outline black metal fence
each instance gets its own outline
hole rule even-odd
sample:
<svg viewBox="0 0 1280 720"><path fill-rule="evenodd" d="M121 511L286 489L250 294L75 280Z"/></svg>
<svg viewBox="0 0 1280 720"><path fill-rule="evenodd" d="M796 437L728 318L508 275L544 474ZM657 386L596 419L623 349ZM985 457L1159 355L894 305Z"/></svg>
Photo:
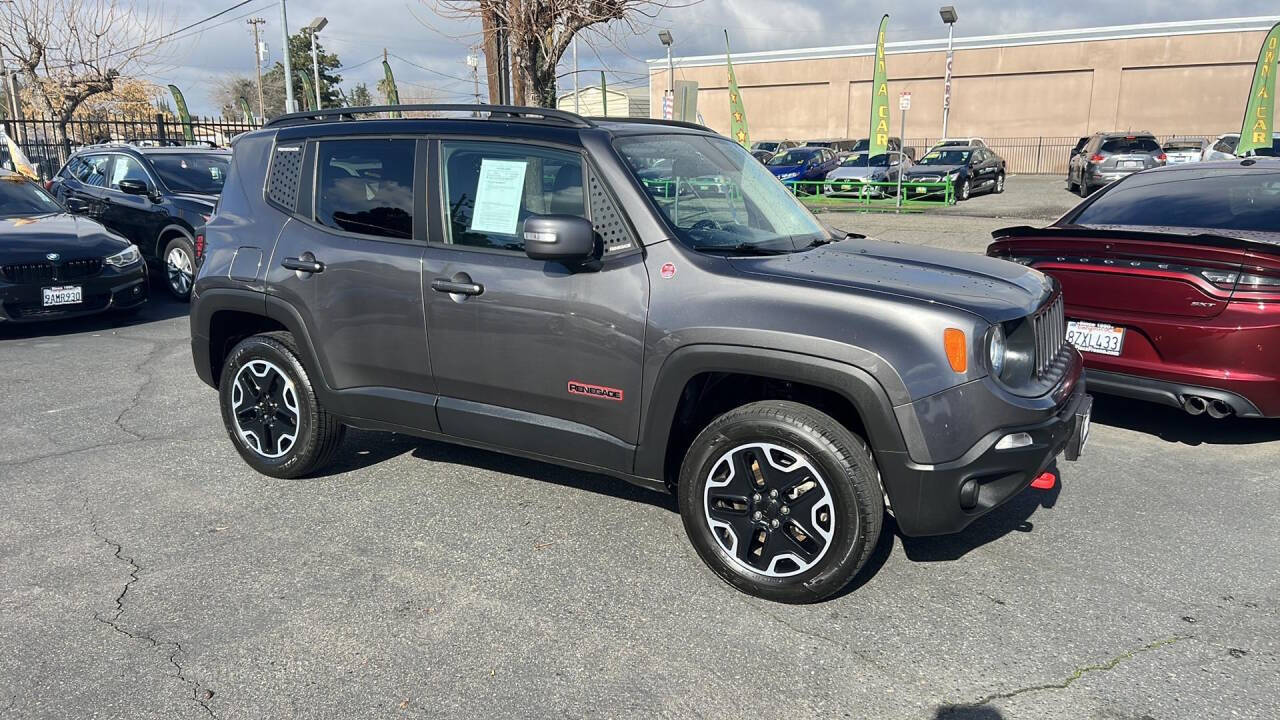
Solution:
<svg viewBox="0 0 1280 720"><path fill-rule="evenodd" d="M1067 136L1045 137L996 137L984 139L985 144L1006 161L1008 170L1011 174L1041 174L1066 175L1071 154L1080 137ZM904 141L904 146L916 148L916 158L920 158L940 138L911 138ZM1213 141L1213 136L1184 135L1171 136L1156 136L1157 141L1163 144L1175 137Z"/></svg>
<svg viewBox="0 0 1280 720"><path fill-rule="evenodd" d="M176 118L159 114L148 117L75 118L66 124L65 143L59 137L57 120L46 119L4 120L3 125L7 136L16 142L44 178L51 177L64 164L71 153L84 146L112 142L125 142L143 145L186 145L183 124ZM258 128L255 124L211 118L192 118L192 132L194 143L203 146L229 147L231 141L236 135Z"/></svg>

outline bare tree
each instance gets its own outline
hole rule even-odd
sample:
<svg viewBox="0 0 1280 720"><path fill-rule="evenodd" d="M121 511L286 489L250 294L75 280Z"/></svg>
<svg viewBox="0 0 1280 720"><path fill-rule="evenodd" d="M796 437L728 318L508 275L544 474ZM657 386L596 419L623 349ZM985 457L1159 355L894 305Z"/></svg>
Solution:
<svg viewBox="0 0 1280 720"><path fill-rule="evenodd" d="M514 100L516 104L534 104L546 107L554 106L556 98L556 67L575 35L582 30L617 21L634 31L636 21L653 18L664 9L693 5L700 0L422 0L441 16L454 19L481 19L487 59L492 68L498 63L491 36L500 28L507 28ZM492 83L495 74L491 71L491 99L494 95Z"/></svg>
<svg viewBox="0 0 1280 720"><path fill-rule="evenodd" d="M13 0L0 5L0 46L7 57L14 60L37 110L55 121L55 136L61 146L68 148L67 123L86 101L100 94L111 93L122 79L138 73L158 57L162 45L154 40L164 36L160 13L144 1L122 6L119 0Z"/></svg>

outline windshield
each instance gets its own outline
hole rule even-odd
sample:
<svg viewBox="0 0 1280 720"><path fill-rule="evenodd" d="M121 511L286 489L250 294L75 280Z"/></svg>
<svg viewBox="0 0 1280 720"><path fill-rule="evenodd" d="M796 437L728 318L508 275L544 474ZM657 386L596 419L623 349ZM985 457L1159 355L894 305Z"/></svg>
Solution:
<svg viewBox="0 0 1280 720"><path fill-rule="evenodd" d="M887 154L879 154L868 158L868 153L864 152L860 152L846 157L841 163L841 167L888 167L890 164L890 156Z"/></svg>
<svg viewBox="0 0 1280 720"><path fill-rule="evenodd" d="M775 142L762 141L754 143L752 149L755 151L761 151L774 152L778 149L779 143Z"/></svg>
<svg viewBox="0 0 1280 720"><path fill-rule="evenodd" d="M149 156L153 166L165 186L175 192L185 192L207 194L221 194L229 166L230 157L224 154L204 153L180 154L157 153Z"/></svg>
<svg viewBox="0 0 1280 720"><path fill-rule="evenodd" d="M968 162L971 152L967 150L936 150L929 153L916 163L919 165L963 165Z"/></svg>
<svg viewBox="0 0 1280 720"><path fill-rule="evenodd" d="M738 145L728 140L698 135L629 136L615 141L617 150L646 189L653 203L672 225L680 239L695 249L743 253L779 253L803 249L830 240L830 234L801 203L767 170ZM705 177L717 177L715 184L694 181Z"/></svg>
<svg viewBox="0 0 1280 720"><path fill-rule="evenodd" d="M1280 227L1280 172L1236 167L1210 171L1169 171L1138 174L1119 182L1082 210L1071 222L1079 225L1102 226L1135 226L1196 228L1214 231L1255 231L1276 232Z"/></svg>
<svg viewBox="0 0 1280 720"><path fill-rule="evenodd" d="M1165 152L1173 152L1194 151L1199 152L1201 149L1201 143L1198 141L1174 141L1164 145Z"/></svg>
<svg viewBox="0 0 1280 720"><path fill-rule="evenodd" d="M41 188L19 176L0 176L0 217L18 217L40 215L62 212L62 208L55 199Z"/></svg>
<svg viewBox="0 0 1280 720"><path fill-rule="evenodd" d="M803 164L818 154L818 150L811 148L798 148L785 151L778 154L769 160L767 164L771 166L782 166L799 165Z"/></svg>

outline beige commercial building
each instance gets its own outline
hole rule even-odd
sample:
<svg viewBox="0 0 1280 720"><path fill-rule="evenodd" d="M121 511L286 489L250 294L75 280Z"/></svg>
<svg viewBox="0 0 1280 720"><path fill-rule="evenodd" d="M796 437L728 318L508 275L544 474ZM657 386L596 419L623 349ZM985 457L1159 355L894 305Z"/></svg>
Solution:
<svg viewBox="0 0 1280 720"><path fill-rule="evenodd" d="M948 135L999 138L1077 137L1104 130L1146 130L1160 135L1210 135L1239 130L1257 53L1268 28L1279 18L1263 17L956 38ZM735 54L733 60L753 139L859 138L868 136L874 46L862 45ZM937 138L941 133L947 39L893 43L895 29L891 18L888 32L887 63L894 135L900 135L897 97L903 92L911 92L906 138ZM675 58L675 79L698 82L698 110L705 124L723 133L729 130L729 106L724 55ZM668 81L666 58L649 63L651 107L660 114Z"/></svg>

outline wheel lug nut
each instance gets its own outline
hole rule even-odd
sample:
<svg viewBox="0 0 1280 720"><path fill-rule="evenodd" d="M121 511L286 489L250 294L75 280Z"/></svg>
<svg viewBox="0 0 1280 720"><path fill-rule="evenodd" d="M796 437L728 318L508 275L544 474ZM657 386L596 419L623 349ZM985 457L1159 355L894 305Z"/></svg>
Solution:
<svg viewBox="0 0 1280 720"><path fill-rule="evenodd" d="M761 501L762 497L759 493L757 493L753 495L753 501L757 502Z"/></svg>
<svg viewBox="0 0 1280 720"><path fill-rule="evenodd" d="M788 506L782 506L781 508L781 512L783 515L787 515L790 511Z"/></svg>
<svg viewBox="0 0 1280 720"><path fill-rule="evenodd" d="M753 519L756 520L760 520L762 517L762 512L760 511L755 511L753 514Z"/></svg>
<svg viewBox="0 0 1280 720"><path fill-rule="evenodd" d="M775 518L771 522L771 527L776 528L778 528L780 524L779 520Z"/></svg>
<svg viewBox="0 0 1280 720"><path fill-rule="evenodd" d="M770 491L770 498L776 499L777 498L779 493L776 489Z"/></svg>

